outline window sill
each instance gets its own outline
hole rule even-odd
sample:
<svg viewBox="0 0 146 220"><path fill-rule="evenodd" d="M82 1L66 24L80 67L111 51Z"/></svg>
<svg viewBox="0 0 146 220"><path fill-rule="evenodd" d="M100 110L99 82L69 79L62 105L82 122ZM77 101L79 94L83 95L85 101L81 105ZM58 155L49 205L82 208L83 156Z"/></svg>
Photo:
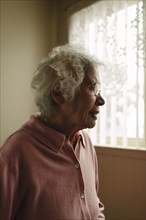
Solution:
<svg viewBox="0 0 146 220"><path fill-rule="evenodd" d="M128 148L126 150L126 148L109 146L95 146L95 149L98 155L101 155L106 156L106 155L114 157L121 157L135 159L142 160L146 160L146 149L142 148L144 149L140 149Z"/></svg>

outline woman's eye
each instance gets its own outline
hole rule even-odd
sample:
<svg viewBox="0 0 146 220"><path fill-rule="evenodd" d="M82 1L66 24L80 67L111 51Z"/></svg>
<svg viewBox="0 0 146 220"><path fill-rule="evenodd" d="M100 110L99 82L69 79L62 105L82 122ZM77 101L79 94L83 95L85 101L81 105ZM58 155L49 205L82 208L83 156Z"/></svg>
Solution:
<svg viewBox="0 0 146 220"><path fill-rule="evenodd" d="M89 88L91 91L95 91L96 89L96 85L90 85Z"/></svg>
<svg viewBox="0 0 146 220"><path fill-rule="evenodd" d="M93 85L89 85L89 90L93 93L95 94L93 95L98 95L99 96L101 91L100 90L99 86L96 84L91 84Z"/></svg>

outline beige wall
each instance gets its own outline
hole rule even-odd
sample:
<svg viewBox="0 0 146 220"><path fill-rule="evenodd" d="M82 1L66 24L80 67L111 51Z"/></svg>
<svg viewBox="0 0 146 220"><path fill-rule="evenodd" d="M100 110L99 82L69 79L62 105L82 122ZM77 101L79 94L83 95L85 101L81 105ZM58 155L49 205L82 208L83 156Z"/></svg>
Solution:
<svg viewBox="0 0 146 220"><path fill-rule="evenodd" d="M0 96L1 98L0 133L0 141L2 144L6 137L18 128L22 123L28 119L29 115L33 113L36 109L33 102L32 92L30 88L30 82L35 68L37 64L42 58L42 57L46 56L49 50L52 46L56 45L57 29L57 14L56 5L55 1L27 1L29 0L21 1L6 1L1 1L1 73L0 71L1 77L1 92Z"/></svg>
<svg viewBox="0 0 146 220"><path fill-rule="evenodd" d="M100 197L103 202L105 206L105 210L106 220L146 220L146 151L131 150L119 149L111 148L95 147L98 157L99 168L100 186Z"/></svg>

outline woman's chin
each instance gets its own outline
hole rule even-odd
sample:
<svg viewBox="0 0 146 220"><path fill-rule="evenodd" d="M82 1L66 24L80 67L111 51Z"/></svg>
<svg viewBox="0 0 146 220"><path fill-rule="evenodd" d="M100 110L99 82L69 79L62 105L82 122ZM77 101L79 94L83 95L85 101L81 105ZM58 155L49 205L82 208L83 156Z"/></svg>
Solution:
<svg viewBox="0 0 146 220"><path fill-rule="evenodd" d="M89 123L88 123L86 127L86 128L93 129L91 128L95 127L96 123L96 121L93 121Z"/></svg>

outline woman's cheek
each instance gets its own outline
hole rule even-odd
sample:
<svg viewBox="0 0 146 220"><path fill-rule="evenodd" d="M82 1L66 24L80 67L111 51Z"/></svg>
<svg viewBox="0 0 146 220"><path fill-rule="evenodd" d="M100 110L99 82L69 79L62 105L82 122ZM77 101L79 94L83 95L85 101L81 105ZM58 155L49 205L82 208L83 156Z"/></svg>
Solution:
<svg viewBox="0 0 146 220"><path fill-rule="evenodd" d="M94 105L96 101L96 98L93 96L91 96L88 100L88 105L92 108Z"/></svg>

